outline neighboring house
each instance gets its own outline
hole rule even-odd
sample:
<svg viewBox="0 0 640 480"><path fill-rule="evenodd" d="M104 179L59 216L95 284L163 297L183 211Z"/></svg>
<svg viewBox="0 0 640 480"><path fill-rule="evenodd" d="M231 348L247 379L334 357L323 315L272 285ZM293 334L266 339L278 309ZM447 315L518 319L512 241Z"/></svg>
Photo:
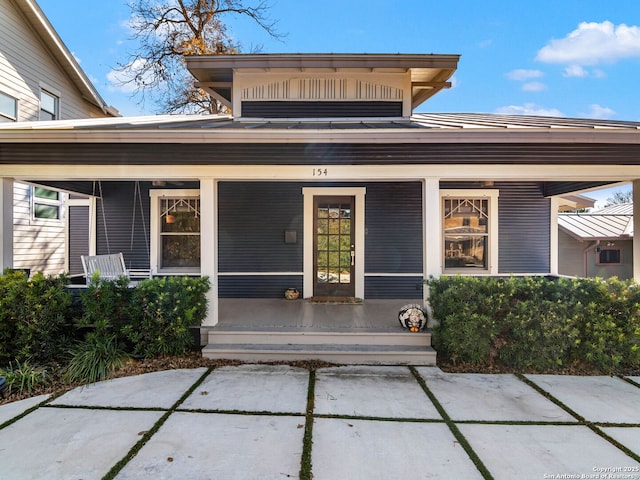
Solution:
<svg viewBox="0 0 640 480"><path fill-rule="evenodd" d="M2 0L0 4L0 122L14 122L108 117L118 115L113 109L108 108L72 55L57 34L34 0ZM14 248L12 265L5 265L53 274L68 270L66 247L67 194L62 191L43 188L38 185L16 182L13 189L14 207Z"/></svg>
<svg viewBox="0 0 640 480"><path fill-rule="evenodd" d="M456 55L352 54L250 54L246 55L189 57L186 63L201 86L230 108L234 115L186 115L48 122L37 125L22 123L0 126L0 175L93 197L97 253L123 253L129 268L150 268L155 275L208 275L213 283L206 329L218 324L222 299L239 299L238 309L248 309L248 299L281 299L286 288L295 287L304 299L426 299L425 278L443 275L558 275L558 211L563 196L609 184L640 179L640 122L478 114L414 113L414 109L449 85L460 58ZM5 229L3 245L10 243L11 235ZM10 208L6 201L0 210L6 216ZM272 308L292 308L282 301Z"/></svg>
<svg viewBox="0 0 640 480"><path fill-rule="evenodd" d="M617 277L623 279L633 278L633 237L634 233L633 214L633 203L610 206L599 210L582 213L562 213L558 215L559 237L559 274L583 277Z"/></svg>

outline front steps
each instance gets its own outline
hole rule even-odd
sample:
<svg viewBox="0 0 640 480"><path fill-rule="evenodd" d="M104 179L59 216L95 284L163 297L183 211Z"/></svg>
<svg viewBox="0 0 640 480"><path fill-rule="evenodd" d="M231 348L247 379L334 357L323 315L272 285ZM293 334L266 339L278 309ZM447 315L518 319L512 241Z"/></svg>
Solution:
<svg viewBox="0 0 640 480"><path fill-rule="evenodd" d="M202 350L202 357L212 359L224 359L257 362L319 360L337 364L367 364L436 365L436 352L431 346L431 334L427 332L413 333L401 331L397 332L353 331L333 332L325 331L283 330L251 331L222 329L214 327L207 332L208 343Z"/></svg>

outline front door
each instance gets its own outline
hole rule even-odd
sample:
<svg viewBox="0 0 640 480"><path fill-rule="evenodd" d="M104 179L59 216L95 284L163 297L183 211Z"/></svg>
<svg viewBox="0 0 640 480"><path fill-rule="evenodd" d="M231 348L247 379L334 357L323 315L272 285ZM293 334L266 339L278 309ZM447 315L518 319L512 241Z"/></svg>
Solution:
<svg viewBox="0 0 640 480"><path fill-rule="evenodd" d="M314 196L314 296L331 297L355 297L355 217L354 213L355 197L351 196Z"/></svg>

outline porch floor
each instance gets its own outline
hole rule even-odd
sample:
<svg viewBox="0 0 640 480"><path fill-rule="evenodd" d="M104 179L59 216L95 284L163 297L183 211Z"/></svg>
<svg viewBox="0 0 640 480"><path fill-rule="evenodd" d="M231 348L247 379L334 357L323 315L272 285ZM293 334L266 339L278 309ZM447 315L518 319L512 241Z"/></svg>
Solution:
<svg viewBox="0 0 640 480"><path fill-rule="evenodd" d="M413 303L422 304L422 299L370 299L358 304L346 303L335 304L329 303L315 303L305 299L292 300L280 299L253 299L221 298L219 302L219 323L213 328L217 330L231 330L264 331L276 330L314 332L362 332L401 333L406 332L398 322L398 312L403 305Z"/></svg>
<svg viewBox="0 0 640 480"><path fill-rule="evenodd" d="M401 327L397 318L400 308L407 303L423 303L418 299L365 300L361 303L316 303L308 300L262 299L219 299L219 323L215 326L201 328L201 340L205 346L201 352L206 358L231 359L246 361L267 361L322 360L339 364L399 364L434 365L436 360L436 353L431 346L431 334L427 332L412 333Z"/></svg>

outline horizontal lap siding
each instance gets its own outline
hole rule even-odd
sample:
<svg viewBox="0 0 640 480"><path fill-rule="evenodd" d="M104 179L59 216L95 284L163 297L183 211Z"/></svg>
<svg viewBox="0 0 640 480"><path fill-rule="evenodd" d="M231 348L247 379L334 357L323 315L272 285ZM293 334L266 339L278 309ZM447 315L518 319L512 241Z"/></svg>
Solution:
<svg viewBox="0 0 640 480"><path fill-rule="evenodd" d="M335 118L358 117L402 117L402 102L380 101L242 101L242 117L265 118L324 118L331 117Z"/></svg>
<svg viewBox="0 0 640 480"><path fill-rule="evenodd" d="M230 276L222 275L218 277L218 293L221 298L284 298L284 291L289 288L295 288L304 295L303 288L303 279L302 275L232 275Z"/></svg>
<svg viewBox="0 0 640 480"><path fill-rule="evenodd" d="M101 182L101 191L98 185L95 190L97 195L102 194L103 198L97 200L96 212L97 246L97 254L113 254L123 252L127 268L142 269L148 269L150 265L149 252L148 248L150 236L150 200L149 196L150 182L140 182L141 198L134 198L135 182Z"/></svg>
<svg viewBox="0 0 640 480"><path fill-rule="evenodd" d="M301 272L303 268L303 208L302 185L298 183L223 182L219 183L219 272ZM297 244L285 244L285 230L295 230L297 234Z"/></svg>
<svg viewBox="0 0 640 480"><path fill-rule="evenodd" d="M550 200L544 197L539 184L534 182L528 183L500 183L499 212L499 273L549 273L550 269Z"/></svg>
<svg viewBox="0 0 640 480"><path fill-rule="evenodd" d="M370 277L365 277L365 298L372 299L421 299L423 296L423 276L411 277L372 276Z"/></svg>
<svg viewBox="0 0 640 480"><path fill-rule="evenodd" d="M84 271L80 256L89 254L89 228L90 210L88 206L69 206L68 210L69 220L69 225L73 226L73 233L69 235L68 247L69 251L69 274L74 275L84 274Z"/></svg>

